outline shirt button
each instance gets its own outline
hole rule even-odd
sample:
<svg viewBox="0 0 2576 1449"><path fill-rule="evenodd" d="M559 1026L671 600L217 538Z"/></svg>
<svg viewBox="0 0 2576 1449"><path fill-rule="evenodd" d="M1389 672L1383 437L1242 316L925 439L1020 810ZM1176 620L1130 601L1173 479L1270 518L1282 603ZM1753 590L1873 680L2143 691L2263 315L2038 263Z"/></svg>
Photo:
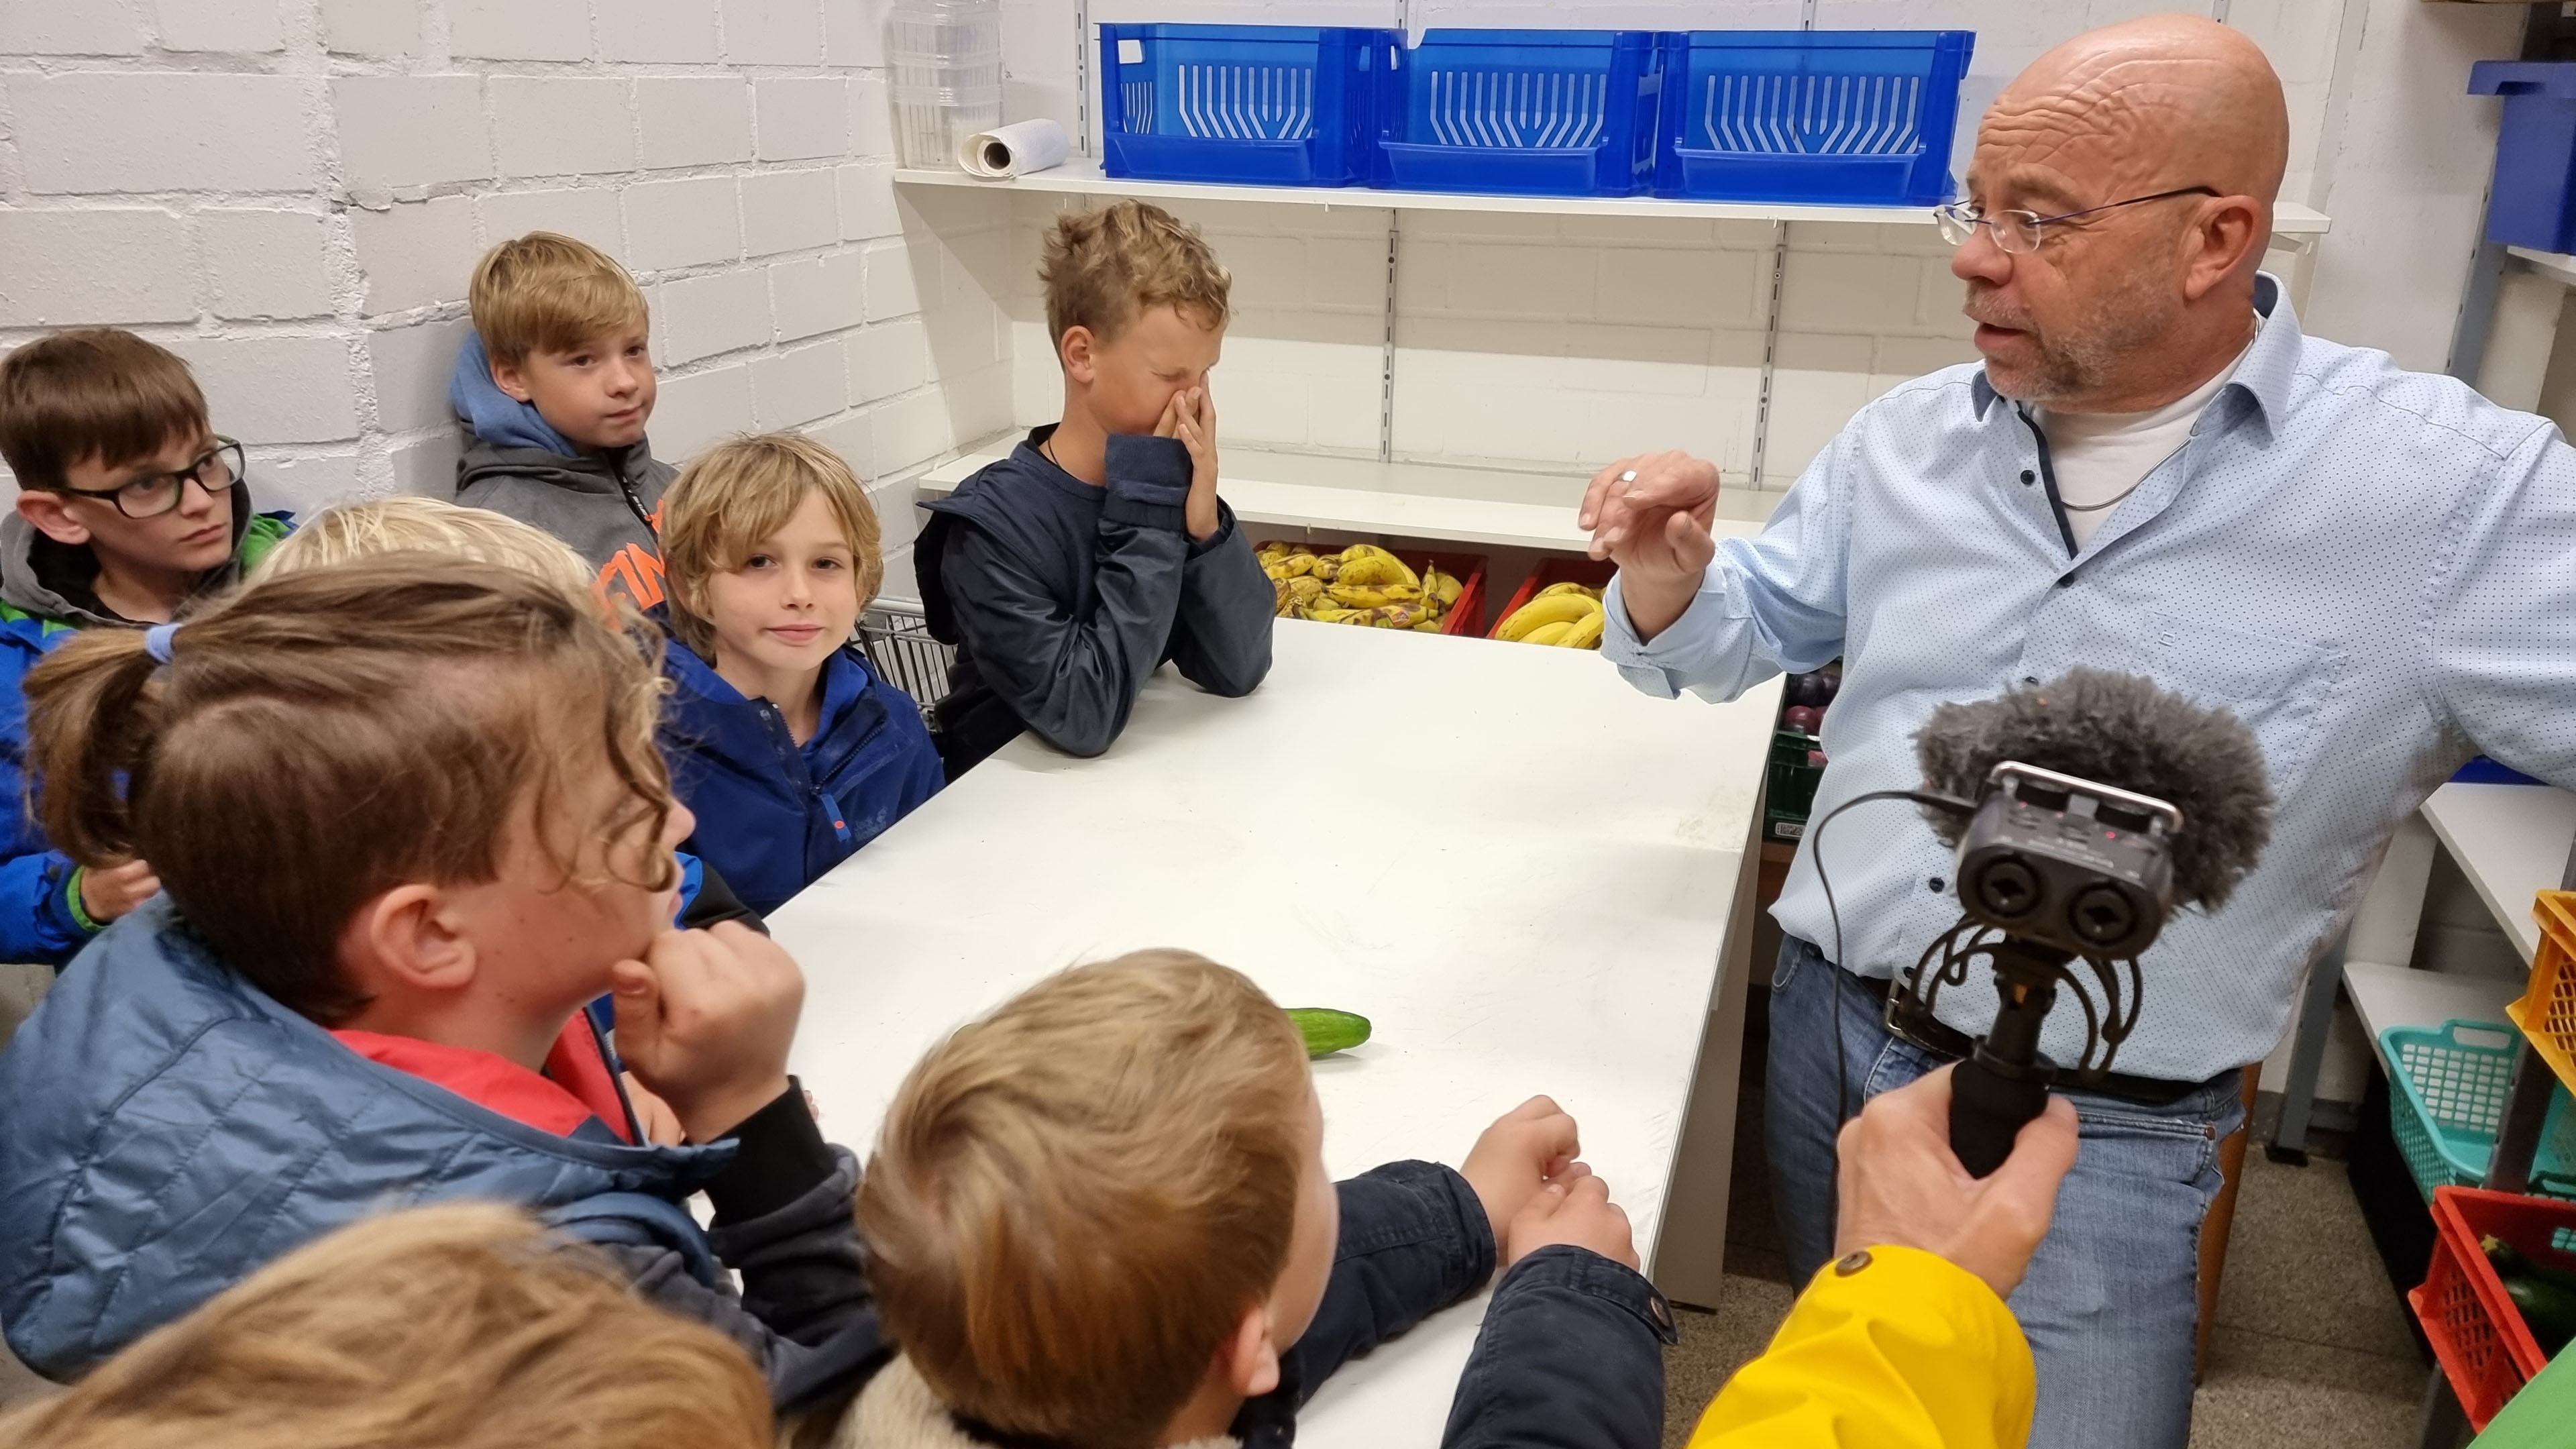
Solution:
<svg viewBox="0 0 2576 1449"><path fill-rule="evenodd" d="M2036 686L2041 683L2040 679L2034 675L2027 675L2023 677L2022 683L2027 686Z"/></svg>
<svg viewBox="0 0 2576 1449"><path fill-rule="evenodd" d="M2059 578L2054 586L2061 589L2070 588L2077 580L2078 575L2071 573Z"/></svg>
<svg viewBox="0 0 2576 1449"><path fill-rule="evenodd" d="M1837 1261L1834 1266L1834 1271L1838 1277L1850 1277L1867 1268L1872 1262L1871 1254L1866 1249L1856 1251Z"/></svg>
<svg viewBox="0 0 2576 1449"><path fill-rule="evenodd" d="M2036 475L2034 471L2026 469L2020 472L2019 481L2024 485L2030 485L2036 483Z"/></svg>

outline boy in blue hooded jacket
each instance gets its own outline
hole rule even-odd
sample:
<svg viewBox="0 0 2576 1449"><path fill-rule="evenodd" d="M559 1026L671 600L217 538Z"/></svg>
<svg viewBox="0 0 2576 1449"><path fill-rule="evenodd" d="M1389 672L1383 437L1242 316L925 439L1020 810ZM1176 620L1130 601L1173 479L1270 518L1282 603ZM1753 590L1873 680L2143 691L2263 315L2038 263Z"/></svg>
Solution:
<svg viewBox="0 0 2576 1449"><path fill-rule="evenodd" d="M20 489L13 512L0 525L0 960L63 965L112 920L150 898L158 888L149 861L129 860L87 871L53 848L21 804L27 786L21 681L38 660L85 628L144 628L236 583L293 527L288 515L254 513L239 444L212 432L207 405L185 362L152 342L116 328L62 331L19 348L0 363L0 448Z"/></svg>
<svg viewBox="0 0 2576 1449"><path fill-rule="evenodd" d="M675 645L664 654L673 689L659 735L677 793L699 822L685 848L706 860L754 910L767 914L925 801L943 782L939 758L913 699L877 674L852 638L857 619L883 577L879 525L858 480L830 448L797 434L777 433L738 438L710 449L690 464L664 498L664 552Z"/></svg>

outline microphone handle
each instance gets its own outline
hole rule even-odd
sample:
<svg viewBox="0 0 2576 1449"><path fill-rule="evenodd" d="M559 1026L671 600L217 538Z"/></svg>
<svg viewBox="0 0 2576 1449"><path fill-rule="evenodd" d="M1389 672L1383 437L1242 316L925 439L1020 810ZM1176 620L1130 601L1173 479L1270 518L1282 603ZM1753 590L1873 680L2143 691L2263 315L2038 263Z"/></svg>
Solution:
<svg viewBox="0 0 2576 1449"><path fill-rule="evenodd" d="M2011 1154L2021 1127L2042 1113L2048 1096L2045 1084L2030 1077L2007 1076L1990 1064L1982 1047L1976 1055L1959 1063L1953 1074L1950 1134L1952 1151L1973 1176L1982 1179L1992 1174Z"/></svg>

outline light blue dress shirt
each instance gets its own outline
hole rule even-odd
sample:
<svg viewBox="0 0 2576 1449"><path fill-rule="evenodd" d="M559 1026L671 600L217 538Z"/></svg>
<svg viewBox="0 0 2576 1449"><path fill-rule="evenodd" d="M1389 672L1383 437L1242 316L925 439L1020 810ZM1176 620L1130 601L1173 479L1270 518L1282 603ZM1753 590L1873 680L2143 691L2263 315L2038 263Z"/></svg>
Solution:
<svg viewBox="0 0 2576 1449"><path fill-rule="evenodd" d="M2303 974L2340 933L2396 827L2467 758L2478 751L2554 783L2576 784L2576 457L2548 420L2496 406L2452 378L2402 371L2386 354L2306 337L2274 278L2261 278L2256 301L2267 322L2182 449L2147 476L2079 553L2060 524L2037 432L1975 365L1959 365L1897 387L1862 409L1797 482L1758 537L1724 539L1688 612L1650 644L1639 643L1614 582L1602 651L1642 691L1728 699L1768 676L1845 658L1843 684L1824 725L1825 771L1811 820L1861 793L1918 785L1913 736L1937 702L1979 699L2083 664L2135 673L2245 720L2260 739L2279 804L2271 846L2223 911L2180 915L2143 958L2143 1010L2115 1066L2132 1074L2193 1081L2266 1057L2285 1031ZM1839 948L1818 880L1818 839L1811 824L1774 913L1782 925L1865 977L1905 970L1959 915L1947 855L1906 802L1853 808L1821 840L1841 919ZM1944 995L1943 1020L1973 1033L1991 1024L1993 997L1981 978ZM2061 999L2043 1044L2060 1061L2078 1055L2081 1014Z"/></svg>

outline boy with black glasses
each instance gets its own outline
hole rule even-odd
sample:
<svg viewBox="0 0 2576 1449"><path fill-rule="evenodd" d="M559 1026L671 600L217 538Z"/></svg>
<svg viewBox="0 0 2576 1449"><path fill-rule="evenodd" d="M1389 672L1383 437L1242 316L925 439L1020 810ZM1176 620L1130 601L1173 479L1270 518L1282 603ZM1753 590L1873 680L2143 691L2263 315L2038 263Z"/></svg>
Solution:
<svg viewBox="0 0 2576 1449"><path fill-rule="evenodd" d="M232 586L292 527L287 514L254 515L244 482L241 446L212 432L203 396L183 360L143 338L117 329L79 329L54 334L0 358L0 453L19 485L14 514L0 521L0 800L11 804L0 812L0 961L64 963L105 926L159 889L148 862L133 861L96 871L78 868L50 846L23 807L25 725L20 680L40 657L77 630L98 626L136 628L171 621L195 598Z"/></svg>

